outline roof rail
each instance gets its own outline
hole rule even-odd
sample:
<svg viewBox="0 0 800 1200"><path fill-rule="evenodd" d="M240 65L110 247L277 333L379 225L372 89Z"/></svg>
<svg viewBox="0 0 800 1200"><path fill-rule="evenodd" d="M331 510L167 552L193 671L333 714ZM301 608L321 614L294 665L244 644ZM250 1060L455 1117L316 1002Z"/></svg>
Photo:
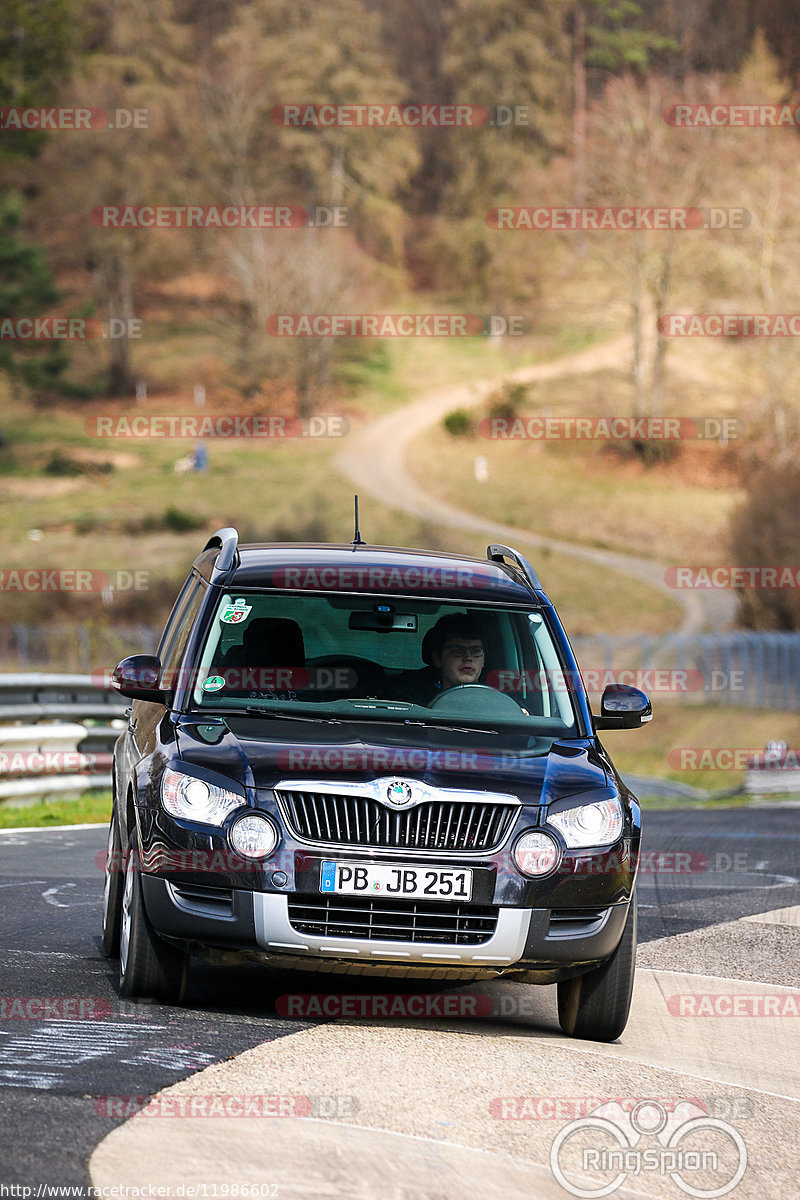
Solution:
<svg viewBox="0 0 800 1200"><path fill-rule="evenodd" d="M232 527L226 527L218 530L210 537L205 546L203 552L218 546L220 547L220 551L215 561L211 579L212 583L227 573L238 559L238 542L239 538L238 531Z"/></svg>
<svg viewBox="0 0 800 1200"><path fill-rule="evenodd" d="M492 562L503 563L506 558L511 559L521 572L531 589L536 591L543 590L542 584L530 563L526 558L512 548L502 544L490 544L487 548L487 558Z"/></svg>

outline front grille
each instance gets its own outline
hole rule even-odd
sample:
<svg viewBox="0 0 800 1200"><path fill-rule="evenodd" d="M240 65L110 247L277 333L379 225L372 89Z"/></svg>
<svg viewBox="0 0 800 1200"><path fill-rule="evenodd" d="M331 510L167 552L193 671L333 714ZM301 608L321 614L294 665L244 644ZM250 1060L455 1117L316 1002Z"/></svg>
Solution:
<svg viewBox="0 0 800 1200"><path fill-rule="evenodd" d="M549 936L578 936L592 932L603 922L608 911L605 907L601 909L581 909L551 910L548 931Z"/></svg>
<svg viewBox="0 0 800 1200"><path fill-rule="evenodd" d="M306 791L280 791L276 794L291 831L307 841L351 846L460 852L465 851L485 852L492 849L502 841L519 806L513 804L442 800L425 801L409 810L397 812L369 797Z"/></svg>
<svg viewBox="0 0 800 1200"><path fill-rule="evenodd" d="M297 932L320 937L354 938L363 940L458 945L480 945L490 940L496 929L498 909L493 906L442 905L434 902L412 900L398 901L294 895L288 902L289 922Z"/></svg>
<svg viewBox="0 0 800 1200"><path fill-rule="evenodd" d="M232 889L217 888L187 883L174 883L169 884L174 895L182 905L198 912L203 911L215 916L227 916L233 914L234 901Z"/></svg>

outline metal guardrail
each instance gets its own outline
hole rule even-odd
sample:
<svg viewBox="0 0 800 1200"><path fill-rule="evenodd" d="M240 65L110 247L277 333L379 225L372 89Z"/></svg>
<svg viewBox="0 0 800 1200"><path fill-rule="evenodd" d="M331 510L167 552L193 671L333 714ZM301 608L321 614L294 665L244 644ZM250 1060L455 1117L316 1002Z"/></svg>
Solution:
<svg viewBox="0 0 800 1200"><path fill-rule="evenodd" d="M688 704L697 703L782 711L800 711L800 632L733 631L719 634L617 635L576 635L571 641L582 670L593 670L599 675L623 667L638 669L640 682L633 678L623 680L653 691L653 701L674 700ZM647 672L666 672L655 685Z"/></svg>
<svg viewBox="0 0 800 1200"><path fill-rule="evenodd" d="M123 726L127 702L91 675L0 674L0 801L61 793L111 788L111 749Z"/></svg>

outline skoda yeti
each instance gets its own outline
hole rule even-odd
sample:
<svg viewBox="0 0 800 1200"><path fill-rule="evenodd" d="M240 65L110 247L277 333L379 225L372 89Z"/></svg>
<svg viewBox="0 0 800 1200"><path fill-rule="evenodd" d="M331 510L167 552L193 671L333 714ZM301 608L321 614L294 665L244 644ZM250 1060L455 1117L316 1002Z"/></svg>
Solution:
<svg viewBox="0 0 800 1200"><path fill-rule="evenodd" d="M608 687L594 716L567 637L530 563L508 546L490 545L485 559L368 545L240 544L235 529L221 529L197 557L166 625L157 656L133 655L115 668L113 686L132 701L127 729L116 742L104 896L103 947L119 960L121 995L181 1001L191 951L230 951L277 968L440 981L444 985L502 977L530 984L557 984L559 1021L568 1035L611 1041L625 1028L632 990L636 941L635 881L640 843L640 809L597 737L597 730L639 726L653 715L646 695L621 685Z"/></svg>

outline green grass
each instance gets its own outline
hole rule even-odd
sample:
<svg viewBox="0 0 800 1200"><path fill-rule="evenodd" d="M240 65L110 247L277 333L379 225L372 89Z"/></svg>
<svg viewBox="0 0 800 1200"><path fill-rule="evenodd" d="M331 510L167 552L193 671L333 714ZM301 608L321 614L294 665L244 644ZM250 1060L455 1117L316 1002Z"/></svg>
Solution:
<svg viewBox="0 0 800 1200"><path fill-rule="evenodd" d="M107 823L110 819L112 795L109 790L88 792L75 799L56 798L23 805L10 805L7 801L0 804L0 829L55 826L60 825Z"/></svg>
<svg viewBox="0 0 800 1200"><path fill-rule="evenodd" d="M625 442L619 448L600 440L501 440L481 435L477 423L487 411L484 407L473 409L476 427L471 437L451 436L442 425L415 440L410 458L416 478L448 501L503 522L550 537L648 557L676 564L725 562L727 517L742 496L723 450L714 442L683 441L674 461L648 467L628 453ZM564 379L534 384L527 404L519 410L520 417L626 416L630 410L626 378L621 372L601 371L576 380ZM679 416L708 415L707 395L687 392ZM488 480L476 485L471 464L477 454L487 458Z"/></svg>

